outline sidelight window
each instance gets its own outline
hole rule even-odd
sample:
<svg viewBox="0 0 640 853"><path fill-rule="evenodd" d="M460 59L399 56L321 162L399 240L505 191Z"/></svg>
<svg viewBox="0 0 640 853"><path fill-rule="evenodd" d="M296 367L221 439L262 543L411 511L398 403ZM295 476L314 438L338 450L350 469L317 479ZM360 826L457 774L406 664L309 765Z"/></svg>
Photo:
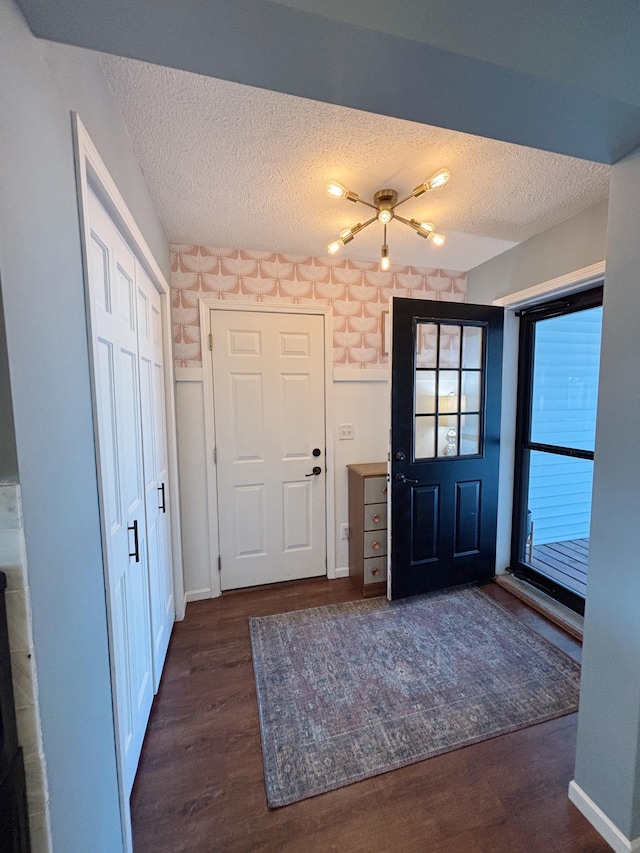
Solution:
<svg viewBox="0 0 640 853"><path fill-rule="evenodd" d="M602 312L602 287L525 310L520 314L520 370L518 400L517 446L512 559L513 572L579 612L583 612L587 575Z"/></svg>

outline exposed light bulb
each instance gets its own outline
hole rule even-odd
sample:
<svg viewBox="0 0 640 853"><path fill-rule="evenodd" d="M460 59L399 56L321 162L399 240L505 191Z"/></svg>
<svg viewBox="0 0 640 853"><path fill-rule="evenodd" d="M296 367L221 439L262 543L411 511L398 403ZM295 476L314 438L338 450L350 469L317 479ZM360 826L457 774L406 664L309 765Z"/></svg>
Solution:
<svg viewBox="0 0 640 853"><path fill-rule="evenodd" d="M419 225L420 230L429 234L433 232L435 228L434 224L429 222L421 222Z"/></svg>
<svg viewBox="0 0 640 853"><path fill-rule="evenodd" d="M331 243L327 247L327 249L330 254L334 254L340 250L345 245L353 239L354 233L359 226L354 227L356 228L350 228L344 229L340 232L339 239Z"/></svg>
<svg viewBox="0 0 640 853"><path fill-rule="evenodd" d="M431 233L430 236L431 241L435 246L440 247L444 245L447 239L442 235L435 233Z"/></svg>
<svg viewBox="0 0 640 853"><path fill-rule="evenodd" d="M340 183L331 179L326 185L326 189L329 195L339 198L346 198L348 190Z"/></svg>
<svg viewBox="0 0 640 853"><path fill-rule="evenodd" d="M332 179L327 183L326 187L327 193L333 197L346 199L354 202L358 201L359 197L357 194L352 192L339 182Z"/></svg>
<svg viewBox="0 0 640 853"><path fill-rule="evenodd" d="M381 224L386 225L390 222L393 217L393 212L388 209L382 209L378 214L378 220Z"/></svg>
<svg viewBox="0 0 640 853"><path fill-rule="evenodd" d="M381 255L380 266L381 270L387 272L390 268L390 260L388 252L388 245L383 243L381 250Z"/></svg>
<svg viewBox="0 0 640 853"><path fill-rule="evenodd" d="M444 168L438 171L422 184L415 187L412 193L413 197L418 197L428 191L445 185L450 180L450 173L448 169Z"/></svg>
<svg viewBox="0 0 640 853"><path fill-rule="evenodd" d="M442 168L429 178L427 182L425 182L427 189L434 189L444 185L450 180L450 173L448 169Z"/></svg>

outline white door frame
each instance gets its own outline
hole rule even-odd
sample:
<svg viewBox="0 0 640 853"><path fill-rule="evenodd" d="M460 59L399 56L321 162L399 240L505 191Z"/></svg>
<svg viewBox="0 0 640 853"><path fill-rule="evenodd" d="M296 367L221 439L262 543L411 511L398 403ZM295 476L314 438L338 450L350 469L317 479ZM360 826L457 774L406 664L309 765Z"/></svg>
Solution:
<svg viewBox="0 0 640 853"><path fill-rule="evenodd" d="M210 322L210 310L224 310L271 313L320 315L324 317L325 393L324 407L325 411L326 477L326 548L327 578L335 579L335 483L333 433L333 404L332 385L333 377L331 309L323 306L229 301L216 298L201 298L199 302L201 333L201 359L203 367L204 418L205 428L206 473L208 504L210 555L210 574L212 597L221 596L221 585L218 567L219 541L217 491L217 471L214 458L215 428L213 389L213 365L209 348Z"/></svg>
<svg viewBox="0 0 640 853"><path fill-rule="evenodd" d="M77 113L72 112L78 202L84 269L86 310L93 409L96 412L95 375L93 360L93 336L87 261L90 230L89 225L87 201L90 188L95 192L143 266L160 295L162 307L163 345L165 353L164 376L166 407L166 425L169 480L169 498L171 510L172 559L176 620L183 620L185 613L185 605L178 483L178 467L175 401L170 300L170 287L106 166ZM116 757L123 843L126 853L133 852L129 798L125 791L119 745L116 737ZM109 626L109 651L111 666L112 700L115 731L117 731L117 709L114 688L112 633ZM97 420L94 416L95 452L99 454ZM111 621L108 597L106 603L108 626ZM99 463L97 467L99 485L101 480ZM103 558L106 572L106 555L103 546Z"/></svg>

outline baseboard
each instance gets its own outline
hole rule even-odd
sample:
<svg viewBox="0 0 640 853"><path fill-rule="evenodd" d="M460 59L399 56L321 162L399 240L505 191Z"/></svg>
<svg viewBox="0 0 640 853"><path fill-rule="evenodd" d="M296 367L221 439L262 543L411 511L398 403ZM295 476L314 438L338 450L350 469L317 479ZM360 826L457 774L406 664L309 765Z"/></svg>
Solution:
<svg viewBox="0 0 640 853"><path fill-rule="evenodd" d="M337 580L337 578L343 578L349 576L349 567L347 566L345 567L336 567L334 576Z"/></svg>
<svg viewBox="0 0 640 853"><path fill-rule="evenodd" d="M205 588L203 589L193 590L185 592L185 603L201 600L208 599L212 597L212 592L210 588Z"/></svg>
<svg viewBox="0 0 640 853"><path fill-rule="evenodd" d="M638 853L640 849L640 837L631 841L627 838L581 788L575 781L571 781L569 787L569 799L612 848L617 853Z"/></svg>

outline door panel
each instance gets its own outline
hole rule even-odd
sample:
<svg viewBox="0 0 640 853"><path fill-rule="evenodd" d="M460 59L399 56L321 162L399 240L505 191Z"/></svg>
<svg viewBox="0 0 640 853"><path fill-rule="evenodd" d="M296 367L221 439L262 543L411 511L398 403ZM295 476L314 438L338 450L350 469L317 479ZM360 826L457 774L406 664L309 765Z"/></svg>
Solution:
<svg viewBox="0 0 640 853"><path fill-rule="evenodd" d="M154 692L158 688L175 616L172 572L168 470L166 434L164 382L164 356L162 343L161 304L159 294L144 270L137 263L136 278L138 331L138 359L140 379L142 442L143 447L146 536L148 555L149 586Z"/></svg>
<svg viewBox="0 0 640 853"><path fill-rule="evenodd" d="M392 599L489 578L495 573L495 548L499 444L503 312L500 308L396 298L393 302L392 390L390 574Z"/></svg>
<svg viewBox="0 0 640 853"><path fill-rule="evenodd" d="M96 197L89 194L90 241L89 286L96 298L91 301L93 331L101 494L109 610L111 649L114 661L114 688L119 747L123 782L127 795L131 790L153 697L153 688L145 515L145 507L140 410L135 293L135 258Z"/></svg>
<svg viewBox="0 0 640 853"><path fill-rule="evenodd" d="M480 537L479 521L481 514L481 484L479 480L456 484L456 503L454 556L462 556L466 554L474 554L479 551Z"/></svg>
<svg viewBox="0 0 640 853"><path fill-rule="evenodd" d="M222 590L326 574L324 388L324 318L317 315L243 311L212 310L213 362L221 581Z"/></svg>
<svg viewBox="0 0 640 853"><path fill-rule="evenodd" d="M311 521L312 501L312 485L310 481L283 483L283 516L284 520L283 547L286 552L310 548L312 541L312 525Z"/></svg>

